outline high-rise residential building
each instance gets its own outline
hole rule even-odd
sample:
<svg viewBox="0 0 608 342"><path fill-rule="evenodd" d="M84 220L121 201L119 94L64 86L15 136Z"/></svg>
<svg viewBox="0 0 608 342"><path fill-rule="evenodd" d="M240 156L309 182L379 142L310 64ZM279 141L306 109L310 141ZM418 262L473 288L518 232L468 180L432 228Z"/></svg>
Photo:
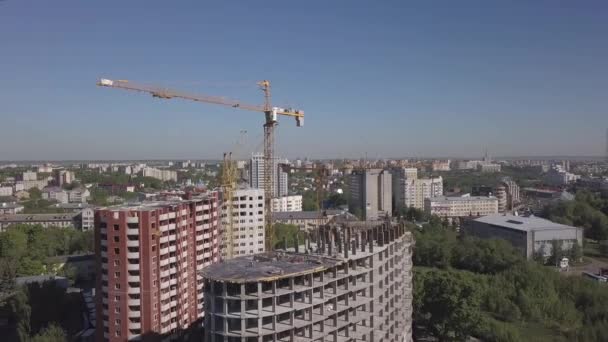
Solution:
<svg viewBox="0 0 608 342"><path fill-rule="evenodd" d="M95 211L95 240L97 273L96 296L96 312L97 322L96 341L117 341L136 340L149 333L169 336L201 319L203 315L203 281L198 274L204 267L220 260L220 241L218 193L212 192L202 196L185 200L154 202L137 205L125 205L102 208Z"/></svg>
<svg viewBox="0 0 608 342"><path fill-rule="evenodd" d="M473 216L481 216L494 214L498 213L498 198L491 196L474 196L452 197L441 197L429 198L425 200L425 212L445 218L453 219L462 217Z"/></svg>
<svg viewBox="0 0 608 342"><path fill-rule="evenodd" d="M145 167L142 171L142 175L145 177L150 177L158 179L164 181L172 181L176 182L177 180L177 172L175 171L170 170L158 169L150 167Z"/></svg>
<svg viewBox="0 0 608 342"><path fill-rule="evenodd" d="M67 170L62 169L58 170L55 170L55 176L54 174L55 182L58 186L62 186L65 184L70 184L75 180L75 176L74 172Z"/></svg>
<svg viewBox="0 0 608 342"><path fill-rule="evenodd" d="M249 181L252 188L264 189L264 164L265 163L263 154L257 153L253 154L249 164ZM286 163L289 161L275 157L274 162L274 166L273 197L278 197L288 195L288 174L279 167L279 164Z"/></svg>
<svg viewBox="0 0 608 342"><path fill-rule="evenodd" d="M388 170L378 169L362 169L353 171L349 179L350 198L349 199L349 210L354 214L366 220L375 220L383 216L392 215L392 178L391 174Z"/></svg>
<svg viewBox="0 0 608 342"><path fill-rule="evenodd" d="M413 168L391 168L394 203L396 208L408 207L412 207L420 209L424 209L424 199L443 195L443 180L441 176L432 178L419 179L417 176L417 169Z"/></svg>
<svg viewBox="0 0 608 342"><path fill-rule="evenodd" d="M514 181L508 178L504 178L501 183L506 187L508 202L507 200L507 205L510 210L514 209L516 205L520 203L520 188L518 184Z"/></svg>
<svg viewBox="0 0 608 342"><path fill-rule="evenodd" d="M276 198L273 198L271 202L272 206L272 212L297 212L302 211L302 203L303 199L302 195L291 195L289 196L284 196Z"/></svg>
<svg viewBox="0 0 608 342"><path fill-rule="evenodd" d="M495 195L498 201L498 213L505 214L508 208L508 201L506 187L503 185L498 185L495 189Z"/></svg>
<svg viewBox="0 0 608 342"><path fill-rule="evenodd" d="M389 223L381 221L371 222L352 221L339 224L331 223L322 227L315 248L300 246L294 253L274 252L236 258L207 267L202 272L205 280L205 318L205 342L248 341L262 342L267 341L303 342L311 341L367 341L412 342L412 251L414 240L403 224Z"/></svg>
<svg viewBox="0 0 608 342"><path fill-rule="evenodd" d="M231 240L228 230L229 228L226 200L222 206L222 258L230 258L229 248L232 248L232 256L239 256L259 253L264 252L265 248L264 242L265 238L264 201L264 194L263 189L243 188L233 191L232 210L233 231Z"/></svg>

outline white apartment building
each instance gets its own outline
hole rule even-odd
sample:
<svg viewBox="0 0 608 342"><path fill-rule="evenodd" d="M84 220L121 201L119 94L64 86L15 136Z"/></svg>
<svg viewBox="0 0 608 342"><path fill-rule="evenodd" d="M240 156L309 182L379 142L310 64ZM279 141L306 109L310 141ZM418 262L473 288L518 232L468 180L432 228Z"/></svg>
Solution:
<svg viewBox="0 0 608 342"><path fill-rule="evenodd" d="M67 170L56 170L55 173L55 181L57 185L61 186L65 184L70 184L75 180L75 176L74 172Z"/></svg>
<svg viewBox="0 0 608 342"><path fill-rule="evenodd" d="M420 209L424 209L424 199L429 198L443 196L443 180L441 176L432 178L421 179L417 178L417 169L413 168L395 168L391 170L393 177L393 195L396 208L407 207L412 207Z"/></svg>
<svg viewBox="0 0 608 342"><path fill-rule="evenodd" d="M349 203L349 210L354 214L360 216L365 220L376 220L387 215L392 215L392 175L388 170L378 169L367 169L353 171L349 179L350 194Z"/></svg>
<svg viewBox="0 0 608 342"><path fill-rule="evenodd" d="M145 167L142 171L142 175L145 177L150 177L158 179L164 181L173 181L177 182L177 173L176 171L160 169L149 167Z"/></svg>
<svg viewBox="0 0 608 342"><path fill-rule="evenodd" d="M272 202L272 212L293 212L302 211L302 202L303 200L302 195L293 195L289 196L284 196L272 199L271 204Z"/></svg>
<svg viewBox="0 0 608 342"><path fill-rule="evenodd" d="M32 171L27 171L22 173L22 177L21 177L23 181L36 181L37 179L37 173Z"/></svg>
<svg viewBox="0 0 608 342"><path fill-rule="evenodd" d="M441 197L427 198L425 201L425 212L447 218L454 218L472 216L481 216L494 214L498 214L498 198L491 196L487 197L483 196L447 197L443 196Z"/></svg>
<svg viewBox="0 0 608 342"><path fill-rule="evenodd" d="M253 154L249 164L249 181L252 188L264 189L264 156L260 153ZM288 163L288 160L275 157L274 164L273 197L287 196L288 192L288 174L279 168L279 163Z"/></svg>
<svg viewBox="0 0 608 342"><path fill-rule="evenodd" d="M264 251L265 247L264 243L265 237L264 202L264 189L245 188L234 190L232 205L232 220L233 224L232 238L230 238L228 216L226 202L222 206L222 240L221 251L223 259L229 259L233 257L260 253Z"/></svg>
<svg viewBox="0 0 608 342"><path fill-rule="evenodd" d="M13 187L11 186L0 186L0 196L12 196L13 192Z"/></svg>

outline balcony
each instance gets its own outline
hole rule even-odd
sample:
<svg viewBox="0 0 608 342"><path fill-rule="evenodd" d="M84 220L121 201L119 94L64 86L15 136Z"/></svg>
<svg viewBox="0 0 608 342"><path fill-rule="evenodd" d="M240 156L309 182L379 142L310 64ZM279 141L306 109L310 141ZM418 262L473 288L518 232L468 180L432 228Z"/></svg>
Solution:
<svg viewBox="0 0 608 342"><path fill-rule="evenodd" d="M170 252L176 252L176 247L175 245L171 245L168 247L169 251Z"/></svg>
<svg viewBox="0 0 608 342"><path fill-rule="evenodd" d="M102 280L107 281L108 281L108 276L106 274L102 274Z"/></svg>
<svg viewBox="0 0 608 342"><path fill-rule="evenodd" d="M160 297L162 301L167 300L168 300L171 296L170 292L168 292L161 294Z"/></svg>
<svg viewBox="0 0 608 342"><path fill-rule="evenodd" d="M135 323L131 322L128 323L128 328L131 329L140 329L141 327L141 323L139 322Z"/></svg>
<svg viewBox="0 0 608 342"><path fill-rule="evenodd" d="M163 233L168 231L169 229L169 225L167 224L160 226L160 231L163 232Z"/></svg>
<svg viewBox="0 0 608 342"><path fill-rule="evenodd" d="M159 220L162 221L167 220L169 218L167 213L159 215Z"/></svg>
<svg viewBox="0 0 608 342"><path fill-rule="evenodd" d="M106 257L107 259L107 255L108 256L106 251L101 251L101 255L102 257Z"/></svg>
<svg viewBox="0 0 608 342"><path fill-rule="evenodd" d="M203 206L199 205L197 205L196 207L195 205L195 210L197 211L201 211L203 210Z"/></svg>
<svg viewBox="0 0 608 342"><path fill-rule="evenodd" d="M212 207L208 204L206 204L202 206L202 210L210 210L211 208Z"/></svg>
<svg viewBox="0 0 608 342"><path fill-rule="evenodd" d="M100 228L100 233L102 234L106 234L107 236L107 228Z"/></svg>
<svg viewBox="0 0 608 342"><path fill-rule="evenodd" d="M169 237L167 236L162 236L159 240L161 244L169 242Z"/></svg>
<svg viewBox="0 0 608 342"><path fill-rule="evenodd" d="M129 287L127 293L130 294L140 294L141 290L140 287Z"/></svg>
<svg viewBox="0 0 608 342"><path fill-rule="evenodd" d="M127 217L127 223L139 223L139 217Z"/></svg>
<svg viewBox="0 0 608 342"><path fill-rule="evenodd" d="M129 306L140 306L141 304L141 299L128 299L128 301L127 302Z"/></svg>
<svg viewBox="0 0 608 342"><path fill-rule="evenodd" d="M130 318L137 318L141 317L141 311L129 311L128 316Z"/></svg>
<svg viewBox="0 0 608 342"><path fill-rule="evenodd" d="M177 280L178 279L174 278L169 280L169 284L170 286L175 285L177 284Z"/></svg>
<svg viewBox="0 0 608 342"><path fill-rule="evenodd" d="M167 247L160 249L159 252L161 256L162 256L169 253L169 248Z"/></svg>
<svg viewBox="0 0 608 342"><path fill-rule="evenodd" d="M127 240L127 246L130 247L139 247L140 243L139 245L139 240Z"/></svg>
<svg viewBox="0 0 608 342"><path fill-rule="evenodd" d="M174 223L168 225L169 230L175 230L176 228L176 224Z"/></svg>
<svg viewBox="0 0 608 342"><path fill-rule="evenodd" d="M139 233L139 228L127 228L127 235L137 235L138 237Z"/></svg>
<svg viewBox="0 0 608 342"><path fill-rule="evenodd" d="M171 305L168 301L166 304L162 304L161 307L161 312L164 312L170 309L171 307Z"/></svg>
<svg viewBox="0 0 608 342"><path fill-rule="evenodd" d="M139 252L127 252L127 257L130 259L139 259L140 255Z"/></svg>
<svg viewBox="0 0 608 342"><path fill-rule="evenodd" d="M140 268L140 264L129 264L131 263L127 264L127 269L133 271L138 271Z"/></svg>
<svg viewBox="0 0 608 342"><path fill-rule="evenodd" d="M196 243L197 242L204 240L204 235L202 234L196 234L195 239Z"/></svg>
<svg viewBox="0 0 608 342"><path fill-rule="evenodd" d="M168 214L168 219L174 219L176 217L176 213L175 212L171 212L169 213Z"/></svg>
<svg viewBox="0 0 608 342"><path fill-rule="evenodd" d="M164 271L162 271L160 272L160 276L161 278L168 277L170 275L170 271L168 270Z"/></svg>
<svg viewBox="0 0 608 342"><path fill-rule="evenodd" d="M103 246L107 246L107 240L101 240L100 244Z"/></svg>
<svg viewBox="0 0 608 342"><path fill-rule="evenodd" d="M127 278L129 282L140 282L140 278L139 274L138 276L133 276L129 275Z"/></svg>
<svg viewBox="0 0 608 342"><path fill-rule="evenodd" d="M195 220L198 221L202 221L203 219L203 215L197 215L196 217L195 215Z"/></svg>
<svg viewBox="0 0 608 342"><path fill-rule="evenodd" d="M208 220L212 217L208 214L204 214L203 216L202 214L202 219L204 220Z"/></svg>

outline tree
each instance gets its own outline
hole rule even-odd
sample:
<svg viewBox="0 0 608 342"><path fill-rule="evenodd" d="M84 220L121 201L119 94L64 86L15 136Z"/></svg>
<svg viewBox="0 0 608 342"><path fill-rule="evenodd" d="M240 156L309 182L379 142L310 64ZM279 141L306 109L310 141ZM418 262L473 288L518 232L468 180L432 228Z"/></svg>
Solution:
<svg viewBox="0 0 608 342"><path fill-rule="evenodd" d="M38 334L34 336L31 340L31 342L64 342L68 340L65 331L61 327L56 324L51 323L43 330Z"/></svg>
<svg viewBox="0 0 608 342"><path fill-rule="evenodd" d="M276 223L274 226L274 236L272 239L272 245L276 248L282 248L285 240L288 248L295 247L296 238L300 245L304 244L306 237L307 237L305 232L300 231L299 227L295 225L289 224Z"/></svg>
<svg viewBox="0 0 608 342"><path fill-rule="evenodd" d="M573 243L572 247L569 251L569 255L570 259L576 262L578 262L582 260L583 252L582 248L577 241L576 243Z"/></svg>
<svg viewBox="0 0 608 342"><path fill-rule="evenodd" d="M414 310L418 319L425 322L431 333L441 341L465 341L467 337L479 328L481 316L479 290L473 278L464 273L450 271L431 270L421 272L420 280L418 272L414 278L416 286L424 288L424 297L416 301Z"/></svg>
<svg viewBox="0 0 608 342"><path fill-rule="evenodd" d="M30 331L31 331L30 320L32 311L30 306L27 294L21 289L8 299L8 309L10 313L11 321L11 325L15 326L18 340L22 342L29 341Z"/></svg>
<svg viewBox="0 0 608 342"><path fill-rule="evenodd" d="M41 197L42 193L40 189L34 187L28 190L30 200L36 200L41 199Z"/></svg>

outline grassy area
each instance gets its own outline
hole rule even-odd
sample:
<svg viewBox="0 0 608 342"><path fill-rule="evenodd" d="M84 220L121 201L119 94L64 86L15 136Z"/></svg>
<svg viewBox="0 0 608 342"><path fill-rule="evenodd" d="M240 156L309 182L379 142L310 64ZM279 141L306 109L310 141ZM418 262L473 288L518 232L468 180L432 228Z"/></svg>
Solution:
<svg viewBox="0 0 608 342"><path fill-rule="evenodd" d="M560 332L546 327L541 324L537 323L514 323L513 325L519 332L521 337L524 337L526 341L545 342L568 342L568 339L561 335Z"/></svg>

